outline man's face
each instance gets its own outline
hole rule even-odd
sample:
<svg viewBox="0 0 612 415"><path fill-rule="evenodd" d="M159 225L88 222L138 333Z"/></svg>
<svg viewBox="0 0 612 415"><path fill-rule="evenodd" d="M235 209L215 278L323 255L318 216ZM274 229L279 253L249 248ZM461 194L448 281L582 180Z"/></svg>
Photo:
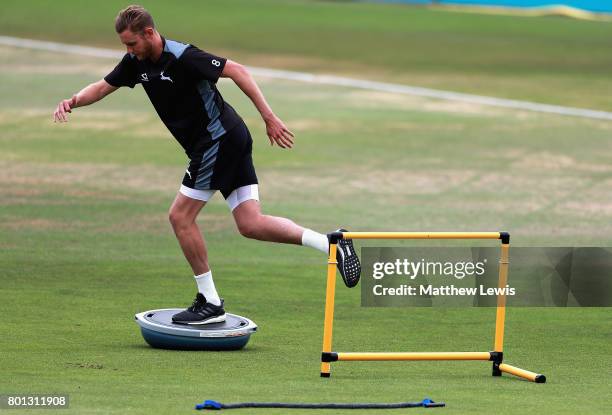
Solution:
<svg viewBox="0 0 612 415"><path fill-rule="evenodd" d="M127 47L127 52L133 54L140 60L144 60L148 58L152 55L153 47L153 40L154 30L148 26L142 33L134 33L129 28L119 34L120 40Z"/></svg>

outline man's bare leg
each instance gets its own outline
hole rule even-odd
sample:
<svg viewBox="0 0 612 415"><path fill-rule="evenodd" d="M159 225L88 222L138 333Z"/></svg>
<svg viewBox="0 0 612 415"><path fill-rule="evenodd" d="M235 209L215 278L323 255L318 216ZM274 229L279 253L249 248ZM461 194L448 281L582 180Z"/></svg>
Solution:
<svg viewBox="0 0 612 415"><path fill-rule="evenodd" d="M169 211L169 219L182 250L193 271L194 275L200 275L209 271L208 257L205 243L196 221L197 216L206 203L203 201L192 199L180 193L178 193Z"/></svg>
<svg viewBox="0 0 612 415"><path fill-rule="evenodd" d="M328 242L326 236L304 228L285 218L266 215L261 214L260 204L257 200L251 199L239 204L232 212L238 228L241 234L246 237L264 241L304 245L312 247L327 254L328 250ZM355 287L360 279L361 266L351 240L343 240L338 243L338 267L345 283L349 287Z"/></svg>
<svg viewBox="0 0 612 415"><path fill-rule="evenodd" d="M206 246L202 235L196 221L197 216L206 203L186 196L181 193L178 193L170 209L169 218L185 257L191 266L198 289L198 293L192 307L173 316L173 322L185 324L206 324L225 321L225 312L223 308L223 302L219 297L215 287L208 261Z"/></svg>
<svg viewBox="0 0 612 415"><path fill-rule="evenodd" d="M260 203L256 200L247 200L236 207L232 212L239 231L243 236L250 238L265 241L302 245L302 236L305 230L304 228L285 218L261 214Z"/></svg>

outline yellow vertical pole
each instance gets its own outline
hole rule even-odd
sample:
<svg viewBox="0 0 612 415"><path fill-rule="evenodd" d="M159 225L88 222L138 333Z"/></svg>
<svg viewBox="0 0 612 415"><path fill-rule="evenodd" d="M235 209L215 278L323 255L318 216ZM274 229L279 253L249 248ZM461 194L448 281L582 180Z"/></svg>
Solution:
<svg viewBox="0 0 612 415"><path fill-rule="evenodd" d="M506 294L500 294L497 298L496 328L495 333L495 342L494 351L503 352L504 328L505 322ZM501 248L501 253L499 267L499 280L498 285L500 289L505 288L507 283L509 259L509 243L502 243Z"/></svg>
<svg viewBox="0 0 612 415"><path fill-rule="evenodd" d="M503 358L503 345L505 325L506 296L502 290L500 295L498 293L497 300L495 334L494 351L492 354L493 365L492 370L492 376L501 376L500 364L502 364ZM509 234L504 235L500 234L502 241L499 265L499 274L498 287L503 290L506 287L508 275L509 253Z"/></svg>
<svg viewBox="0 0 612 415"><path fill-rule="evenodd" d="M335 292L337 255L337 244L335 243L330 244L328 262L327 274L326 297L324 323L323 345L322 352L331 352L332 342L333 321ZM330 362L321 362L321 377L330 377Z"/></svg>

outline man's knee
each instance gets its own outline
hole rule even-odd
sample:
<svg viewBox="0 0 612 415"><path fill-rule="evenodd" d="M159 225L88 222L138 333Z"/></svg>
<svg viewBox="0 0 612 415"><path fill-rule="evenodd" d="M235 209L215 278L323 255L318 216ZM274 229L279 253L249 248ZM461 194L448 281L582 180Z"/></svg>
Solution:
<svg viewBox="0 0 612 415"><path fill-rule="evenodd" d="M177 231L185 229L189 227L191 223L190 219L188 218L186 214L175 208L171 208L168 215L169 220L174 230Z"/></svg>
<svg viewBox="0 0 612 415"><path fill-rule="evenodd" d="M261 222L258 217L247 220L243 220L237 223L238 231L239 229L240 234L247 238L254 239L258 239L260 232L260 228L261 228L260 224Z"/></svg>

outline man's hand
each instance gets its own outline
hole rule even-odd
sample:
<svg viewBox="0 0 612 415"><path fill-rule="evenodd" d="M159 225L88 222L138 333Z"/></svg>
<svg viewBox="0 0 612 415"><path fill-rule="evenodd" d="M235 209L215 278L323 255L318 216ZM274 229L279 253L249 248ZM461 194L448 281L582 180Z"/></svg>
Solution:
<svg viewBox="0 0 612 415"><path fill-rule="evenodd" d="M292 148L293 144L293 139L294 135L276 115L272 114L269 116L264 118L266 125L267 134L269 138L271 146L275 143L282 148Z"/></svg>
<svg viewBox="0 0 612 415"><path fill-rule="evenodd" d="M70 99L66 99L61 101L58 105L54 113L54 122L67 122L68 118L67 113L71 113L72 109L76 106L76 95Z"/></svg>
<svg viewBox="0 0 612 415"><path fill-rule="evenodd" d="M228 77L233 80L236 84L252 101L261 115L266 125L267 134L271 145L275 143L282 148L291 148L293 145L293 139L294 135L276 115L272 111L265 99L261 91L246 67L238 63L228 59L225 64L221 76Z"/></svg>

